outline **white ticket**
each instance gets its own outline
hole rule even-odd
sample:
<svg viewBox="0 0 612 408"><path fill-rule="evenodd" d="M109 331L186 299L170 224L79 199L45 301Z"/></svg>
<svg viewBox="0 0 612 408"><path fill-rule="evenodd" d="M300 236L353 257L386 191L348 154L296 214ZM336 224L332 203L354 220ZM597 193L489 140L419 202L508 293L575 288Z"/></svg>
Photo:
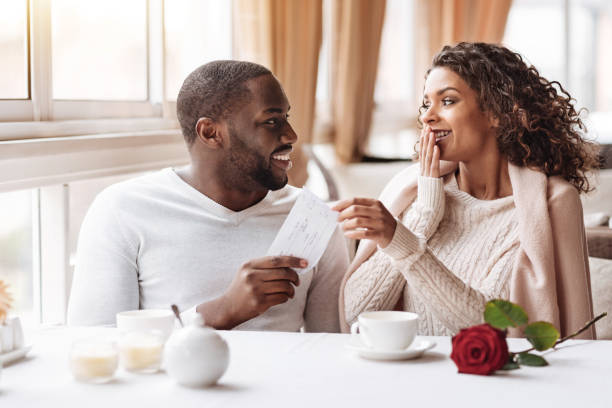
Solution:
<svg viewBox="0 0 612 408"><path fill-rule="evenodd" d="M276 236L267 253L269 256L286 255L299 257L308 260L308 267L303 269L296 268L297 273L303 273L316 265L323 254L337 224L338 212L332 211L330 207L307 189L303 189Z"/></svg>

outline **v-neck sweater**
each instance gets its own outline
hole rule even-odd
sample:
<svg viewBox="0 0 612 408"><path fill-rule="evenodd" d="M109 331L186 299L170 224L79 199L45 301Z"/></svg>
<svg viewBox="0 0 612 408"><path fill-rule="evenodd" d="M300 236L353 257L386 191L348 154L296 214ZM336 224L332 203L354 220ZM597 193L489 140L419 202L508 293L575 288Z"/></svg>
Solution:
<svg viewBox="0 0 612 408"><path fill-rule="evenodd" d="M268 193L261 201L241 211L232 211L206 196L181 179L172 168L163 170L110 186L97 196L84 219L79 238L76 264L68 313L68 323L74 325L109 325L114 323L116 312L134 309L167 308L176 303L182 311L193 310L197 305L216 298L225 292L243 263L265 255L301 190L290 186ZM295 296L286 303L274 306L261 315L239 325L235 329L297 331L303 327L308 331L326 331L335 332L339 330L337 301L340 282L348 264L348 257L344 238L338 228L332 237L326 251L317 265L300 276L300 285L296 287Z"/></svg>

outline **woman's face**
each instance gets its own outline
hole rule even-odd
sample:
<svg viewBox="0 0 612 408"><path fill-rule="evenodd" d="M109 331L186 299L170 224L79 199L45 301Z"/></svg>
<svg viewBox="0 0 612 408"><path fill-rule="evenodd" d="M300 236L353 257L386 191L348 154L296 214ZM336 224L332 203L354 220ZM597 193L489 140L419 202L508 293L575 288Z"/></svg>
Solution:
<svg viewBox="0 0 612 408"><path fill-rule="evenodd" d="M421 121L435 133L436 143L440 150L440 158L444 160L453 161L469 162L484 155L492 149L497 149L494 127L488 114L480 110L476 92L457 74L445 67L438 67L431 70L426 80L423 98L423 112L420 117Z"/></svg>

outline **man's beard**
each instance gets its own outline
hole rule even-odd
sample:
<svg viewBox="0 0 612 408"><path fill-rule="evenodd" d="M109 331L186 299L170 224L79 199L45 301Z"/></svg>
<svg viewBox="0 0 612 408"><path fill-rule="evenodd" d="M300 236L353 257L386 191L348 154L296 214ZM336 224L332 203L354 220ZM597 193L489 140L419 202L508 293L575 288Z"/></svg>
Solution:
<svg viewBox="0 0 612 408"><path fill-rule="evenodd" d="M281 176L276 175L271 167L270 159L262 155L251 148L238 136L231 126L229 130L231 143L228 160L224 163L223 172L225 183L228 188L237 189L244 191L251 191L259 189L263 187L268 190L277 190L283 187L287 184L288 180L286 173Z"/></svg>

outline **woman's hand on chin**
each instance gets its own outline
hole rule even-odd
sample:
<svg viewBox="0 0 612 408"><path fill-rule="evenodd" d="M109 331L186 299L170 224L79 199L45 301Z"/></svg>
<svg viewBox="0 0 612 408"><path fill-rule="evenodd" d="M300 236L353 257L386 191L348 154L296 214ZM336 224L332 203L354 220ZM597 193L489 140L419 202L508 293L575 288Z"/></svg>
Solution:
<svg viewBox="0 0 612 408"><path fill-rule="evenodd" d="M359 240L364 239L368 239L376 242L379 247L383 248L387 246L391 241L395 232L397 221L393 216L379 200L368 198L354 198L340 201L331 209L339 212L338 222L341 222L346 237Z"/></svg>
<svg viewBox="0 0 612 408"><path fill-rule="evenodd" d="M436 143L436 138L435 134L427 124L421 132L420 141L420 150L419 155L421 176L439 178L440 176L440 150Z"/></svg>

